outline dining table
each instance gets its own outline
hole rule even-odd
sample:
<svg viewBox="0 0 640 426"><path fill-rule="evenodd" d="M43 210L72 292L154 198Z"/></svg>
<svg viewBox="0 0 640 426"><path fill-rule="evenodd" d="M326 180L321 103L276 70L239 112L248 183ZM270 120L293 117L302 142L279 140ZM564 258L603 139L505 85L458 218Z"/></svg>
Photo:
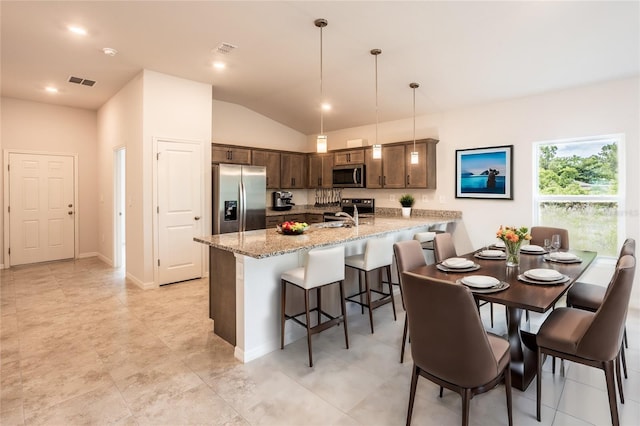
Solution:
<svg viewBox="0 0 640 426"><path fill-rule="evenodd" d="M474 267L461 270L445 267L442 263L423 266L410 271L415 274L459 284L465 276L468 282L479 275L492 277L500 281L495 291L489 289L481 290L470 287L477 303L484 301L505 305L507 313L507 337L510 345L512 386L524 392L536 375L537 367L537 348L535 340L535 332L531 329L529 321L522 324L522 314L526 311L544 313L552 309L561 297L568 291L571 286L586 270L598 254L594 251L566 250L559 250L576 256L572 263L551 256L547 252L533 253L525 253L521 251L519 266L507 266L504 257L481 258L479 255L485 251L479 250L458 257L474 262ZM525 274L529 270L554 270L565 277L561 283L531 281ZM547 271L552 274L556 272Z"/></svg>

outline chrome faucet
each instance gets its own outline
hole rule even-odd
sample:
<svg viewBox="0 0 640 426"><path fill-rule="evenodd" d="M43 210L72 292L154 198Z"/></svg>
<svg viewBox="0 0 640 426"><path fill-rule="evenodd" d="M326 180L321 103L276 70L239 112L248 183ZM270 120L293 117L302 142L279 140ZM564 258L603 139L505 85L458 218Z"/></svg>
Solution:
<svg viewBox="0 0 640 426"><path fill-rule="evenodd" d="M352 216L345 212L338 212L334 215L337 216L344 216L351 220L354 226L358 228L358 211L356 206L354 206L354 215Z"/></svg>

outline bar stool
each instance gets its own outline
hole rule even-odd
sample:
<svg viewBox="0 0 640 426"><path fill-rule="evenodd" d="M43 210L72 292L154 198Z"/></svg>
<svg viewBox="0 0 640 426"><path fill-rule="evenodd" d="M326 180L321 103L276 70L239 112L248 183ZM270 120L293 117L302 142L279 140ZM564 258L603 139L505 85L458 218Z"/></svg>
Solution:
<svg viewBox="0 0 640 426"><path fill-rule="evenodd" d="M364 312L364 306L368 308L370 321L371 333L374 333L373 318L372 310L391 302L395 321L397 319L391 279L391 266L393 259L393 242L391 238L386 237L384 238L374 238L367 241L364 254L349 256L345 258L345 266L358 270L359 292L346 298L346 301L358 304L362 307L362 312ZM368 272L378 270L381 287L380 290L375 289L371 289ZM388 281L385 282L389 285L389 293L383 292L383 282L382 272L383 268L386 272ZM372 300L372 292L383 296L380 299ZM365 289L362 288L362 280L361 276L364 272L364 278ZM362 298L366 294L366 301ZM355 300L359 296L361 300Z"/></svg>
<svg viewBox="0 0 640 426"><path fill-rule="evenodd" d="M329 328L344 322L345 345L349 349L344 286L344 258L344 246L337 246L329 249L313 249L308 252L308 258L305 266L284 272L281 276L282 291L281 308L281 349L284 349L284 341L285 321L290 319L306 328L308 348L309 366L313 368L311 336ZM335 283L339 285L340 292L341 312L340 316L335 317L323 311L321 305L321 288ZM286 294L287 284L292 284L304 291L305 312L292 315L286 315ZM316 295L317 301L316 308L309 309L309 295L311 289L316 289ZM317 311L317 324L311 328L310 312ZM306 322L301 321L297 317L306 315ZM330 319L324 322L321 321L323 315Z"/></svg>
<svg viewBox="0 0 640 426"><path fill-rule="evenodd" d="M420 243L422 249L433 252L434 248L433 242L437 232L429 231L425 232L419 232L413 235L415 236L412 238Z"/></svg>

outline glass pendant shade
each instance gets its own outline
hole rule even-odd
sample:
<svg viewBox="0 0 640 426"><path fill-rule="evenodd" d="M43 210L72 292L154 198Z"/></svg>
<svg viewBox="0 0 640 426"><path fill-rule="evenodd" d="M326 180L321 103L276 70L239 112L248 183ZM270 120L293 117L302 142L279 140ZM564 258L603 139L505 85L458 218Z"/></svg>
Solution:
<svg viewBox="0 0 640 426"><path fill-rule="evenodd" d="M373 147L372 154L372 158L375 159L381 159L382 157L382 146L379 144L375 144L371 147Z"/></svg>
<svg viewBox="0 0 640 426"><path fill-rule="evenodd" d="M316 152L319 153L327 153L327 136L325 135L318 135L317 139L316 148Z"/></svg>
<svg viewBox="0 0 640 426"><path fill-rule="evenodd" d="M417 151L414 151L410 153L410 163L413 164L419 164L419 156Z"/></svg>

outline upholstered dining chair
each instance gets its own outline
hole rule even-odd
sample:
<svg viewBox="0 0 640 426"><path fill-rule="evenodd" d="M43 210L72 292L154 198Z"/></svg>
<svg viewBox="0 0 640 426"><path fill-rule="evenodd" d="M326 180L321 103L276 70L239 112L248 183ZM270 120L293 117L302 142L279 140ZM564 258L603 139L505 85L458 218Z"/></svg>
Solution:
<svg viewBox="0 0 640 426"><path fill-rule="evenodd" d="M614 372L614 365L621 348L624 328L635 270L635 257L626 254L619 261L602 303L595 313L579 309L563 307L553 310L541 326L536 337L538 362L537 367L537 420L541 421L541 378L543 358L545 354L604 370L612 422L614 426L619 425Z"/></svg>
<svg viewBox="0 0 640 426"><path fill-rule="evenodd" d="M423 266L427 265L423 252L422 253L423 247L421 243L415 239L413 240L409 240L397 242L393 245L394 252L399 279L401 296L403 299L403 307L404 303L403 285L402 283L403 277L402 273ZM408 316L405 315L402 340L401 345L400 362L403 363L408 330Z"/></svg>
<svg viewBox="0 0 640 426"><path fill-rule="evenodd" d="M553 234L559 234L561 239L560 243L561 243L560 249L568 250L570 248L569 241L569 234L567 229L553 227L537 226L532 227L530 232L531 236L530 244L536 244L534 245L544 246L544 240L547 239L551 240Z"/></svg>
<svg viewBox="0 0 640 426"><path fill-rule="evenodd" d="M411 385L406 425L410 426L418 378L421 376L443 387L459 393L462 398L462 425L468 425L470 402L473 396L488 391L504 380L509 424L512 425L512 416L510 358L509 344L507 340L487 333L476 311L476 306L471 291L465 286L417 275L410 272L403 272L403 281L406 309L411 327L409 331L413 364Z"/></svg>
<svg viewBox="0 0 640 426"><path fill-rule="evenodd" d="M281 278L282 289L281 298L281 349L284 349L285 331L285 322L290 319L306 328L308 349L309 366L313 368L312 345L311 336L333 326L343 322L346 348L349 349L344 287L344 246L337 246L326 249L313 249L309 251L305 265L282 273ZM335 317L323 311L321 304L321 288L328 285L338 283L340 294L341 315ZM291 315L286 314L286 303L287 287L290 283L304 291L305 312ZM316 289L316 308L310 309L310 291ZM310 315L312 311L317 311L317 322L313 327ZM304 322L297 318L303 315L306 317ZM322 321L324 315L328 320Z"/></svg>
<svg viewBox="0 0 640 426"><path fill-rule="evenodd" d="M433 241L434 249L434 254L436 263L439 263L449 258L458 256L457 254L451 233L444 233L436 234ZM494 312L493 303L489 302L476 302L478 310L484 305L489 304L490 310L490 322L492 328L494 325Z"/></svg>
<svg viewBox="0 0 640 426"><path fill-rule="evenodd" d="M601 305L607 292L609 291L609 287L581 282L575 282L567 293L566 301L567 306L592 312L596 312ZM631 238L627 238L621 247L618 259L618 263L623 256L628 255L635 257L636 248L636 244L635 240ZM620 352L625 379L628 377L624 346L622 346ZM624 344L628 349L626 326L623 333Z"/></svg>

